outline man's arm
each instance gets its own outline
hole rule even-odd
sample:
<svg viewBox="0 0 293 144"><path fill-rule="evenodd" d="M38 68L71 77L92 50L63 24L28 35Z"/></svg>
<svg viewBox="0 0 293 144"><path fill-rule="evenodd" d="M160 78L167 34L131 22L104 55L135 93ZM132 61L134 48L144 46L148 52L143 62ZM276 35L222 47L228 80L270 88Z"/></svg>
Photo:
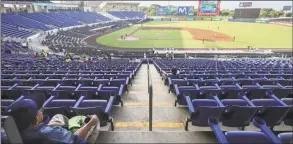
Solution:
<svg viewBox="0 0 293 144"><path fill-rule="evenodd" d="M96 125L98 120L97 121L98 117L95 115L93 115L90 121L85 125L81 128L77 130L74 134L80 135L79 136L79 138L83 140L87 137L88 133L92 127L92 126Z"/></svg>

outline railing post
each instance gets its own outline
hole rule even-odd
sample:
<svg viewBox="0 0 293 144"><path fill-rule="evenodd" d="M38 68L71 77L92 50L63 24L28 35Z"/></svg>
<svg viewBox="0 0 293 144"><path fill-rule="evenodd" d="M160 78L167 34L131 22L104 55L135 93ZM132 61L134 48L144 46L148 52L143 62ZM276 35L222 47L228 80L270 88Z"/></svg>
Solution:
<svg viewBox="0 0 293 144"><path fill-rule="evenodd" d="M149 102L149 131L152 131L152 115L153 115L152 111L152 107L153 103L152 104L153 100L153 92L152 83L151 76L149 68L149 59L148 62L147 68L148 78L148 86Z"/></svg>

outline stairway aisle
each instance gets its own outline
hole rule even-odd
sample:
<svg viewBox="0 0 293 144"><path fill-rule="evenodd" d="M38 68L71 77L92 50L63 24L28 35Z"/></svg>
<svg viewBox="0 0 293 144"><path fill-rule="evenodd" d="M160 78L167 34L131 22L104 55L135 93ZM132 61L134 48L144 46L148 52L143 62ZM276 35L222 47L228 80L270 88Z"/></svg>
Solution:
<svg viewBox="0 0 293 144"><path fill-rule="evenodd" d="M153 65L150 65L150 71L153 84L153 131L150 132L148 128L149 116L149 98L147 88L148 85L147 80L147 65L143 64L136 75L132 86L129 87L129 93L126 93L123 98L124 102L124 107L117 106L112 108L112 114L114 117L115 131L101 131L97 140L96 143L216 143L215 135L211 132L204 132L192 131L188 132L184 131L183 120L189 115L186 107L174 107L175 95L171 93L168 93L168 87L164 85L163 81Z"/></svg>
<svg viewBox="0 0 293 144"><path fill-rule="evenodd" d="M114 116L115 127L115 131L148 131L149 113L149 101L147 77L147 64L143 64L139 70L133 81L133 85L129 87L129 93L126 93L123 98L124 102L124 107L113 107L112 111L112 115ZM155 66L151 64L150 66L150 70L153 86L153 131L184 131L183 126L184 128L183 121L188 115L187 107L174 107L175 95L168 92L168 87L164 85L163 81L160 76L158 72L156 71Z"/></svg>

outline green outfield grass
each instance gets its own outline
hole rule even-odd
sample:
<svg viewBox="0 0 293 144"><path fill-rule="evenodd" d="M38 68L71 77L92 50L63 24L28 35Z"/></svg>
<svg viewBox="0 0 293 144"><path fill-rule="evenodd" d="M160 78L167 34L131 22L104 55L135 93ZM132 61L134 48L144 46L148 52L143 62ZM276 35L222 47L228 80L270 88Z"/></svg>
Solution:
<svg viewBox="0 0 293 144"><path fill-rule="evenodd" d="M189 32L182 30L150 30L139 30L132 36L147 40L147 39L151 40L150 39L167 40L165 39L176 40L191 40L193 39L191 34Z"/></svg>
<svg viewBox="0 0 293 144"><path fill-rule="evenodd" d="M139 40L129 41L121 41L117 40L120 36L125 34L129 34L136 30L141 25L133 25L132 27L128 28L97 38L97 42L106 45L114 47L129 48L153 48L151 47L162 48L170 47L179 48L212 48L210 47L219 48L247 48L247 46L251 46L259 48L292 48L292 27L283 26L270 24L250 23L231 22L213 21L151 21L151 22L143 24L144 27L148 26L149 27L153 26L156 27L186 27L203 29L207 29L217 31L217 26L220 28L218 32L220 32L236 38L235 42L205 42L203 45L202 41L192 40L192 36L189 32L182 30L165 30L161 33L160 30L139 30L132 36L140 38ZM177 39L175 40L165 40L167 39ZM159 40L152 40L157 39Z"/></svg>

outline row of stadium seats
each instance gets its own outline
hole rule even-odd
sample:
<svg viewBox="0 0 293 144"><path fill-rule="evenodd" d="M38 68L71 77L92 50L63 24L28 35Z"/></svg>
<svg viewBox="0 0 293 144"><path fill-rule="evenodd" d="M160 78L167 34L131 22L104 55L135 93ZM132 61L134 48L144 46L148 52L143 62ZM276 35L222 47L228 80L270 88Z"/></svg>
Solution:
<svg viewBox="0 0 293 144"><path fill-rule="evenodd" d="M29 47L25 47L21 46L22 45L18 42L10 41L3 41L1 44L1 51L2 53L6 53L11 54L13 52L28 52L33 51L27 48Z"/></svg>
<svg viewBox="0 0 293 144"><path fill-rule="evenodd" d="M34 33L31 32L26 30L22 30L20 29L16 26L14 26L9 24L3 23L3 22L2 20L1 27L1 35L4 36L10 36L15 37L26 38Z"/></svg>
<svg viewBox="0 0 293 144"><path fill-rule="evenodd" d="M154 60L155 68L160 72L166 83L170 87L169 91L175 93L176 97L175 104L187 105L190 113L190 117L186 119L185 128L188 131L188 123L191 122L195 126L208 126L208 118L212 116L218 119L224 126L231 127L241 127L243 131L245 127L249 125L254 117L260 117L272 128L284 121L284 125L293 125L291 119L293 115L292 108L293 93L292 78L292 61L288 60L275 60L253 59L214 60L200 59L177 59L173 60ZM169 75L175 65L181 71L176 75Z"/></svg>
<svg viewBox="0 0 293 144"><path fill-rule="evenodd" d="M106 23L93 25L91 26L82 27L78 28L74 28L66 31L58 31L57 33L53 34L48 34L42 42L42 44L46 45L51 49L56 52L62 51L64 49L68 51L72 52L76 54L80 54L80 55L84 53L88 55L98 55L96 49L89 46L82 40L85 38L94 35L99 36L97 35L101 35L106 32L113 31L118 27L120 27L121 23L119 22L108 22ZM106 29L105 27L109 26ZM103 28L104 29L100 29L98 28ZM100 30L94 30L98 29Z"/></svg>
<svg viewBox="0 0 293 144"><path fill-rule="evenodd" d="M26 56L26 60L24 55L18 55L3 55L4 62L2 63L1 72L1 111L4 116L6 113L5 108L13 103L22 99L31 99L37 102L38 106L44 108L43 114L51 118L56 114L63 114L69 117L82 114L85 115L93 114L99 111L103 111L110 118L112 105L123 105L122 96L128 91L128 87L142 63L135 63L120 59L116 60L100 60L95 63L90 63L76 62L66 63L59 59L53 59L47 62L34 59L27 55ZM112 121L111 124L113 129L114 129Z"/></svg>
<svg viewBox="0 0 293 144"><path fill-rule="evenodd" d="M46 31L52 29L79 25L86 24L102 22L111 21L111 19L104 16L100 14L93 12L71 11L70 12L66 11L61 11L57 12L53 12L45 13L46 12L26 13L22 12L18 13L1 13L1 22L2 26L1 27L2 31L1 35L4 36L18 37L25 38L32 34L30 31L21 30L18 28L24 28L36 30L41 30ZM145 14L141 12L135 12L124 11L118 13L124 16L123 20L124 19L132 19L134 18L139 19L143 19Z"/></svg>
<svg viewBox="0 0 293 144"><path fill-rule="evenodd" d="M291 132L286 132L280 133L276 136L268 126L264 120L258 117L257 117L252 120L252 124L259 129L257 130L259 131L228 131L224 133L223 132L219 124L219 120L215 117L211 117L208 119L208 123L211 128L215 134L219 143L227 144L240 143L273 143L277 144L284 143L282 144L292 143L293 133Z"/></svg>

